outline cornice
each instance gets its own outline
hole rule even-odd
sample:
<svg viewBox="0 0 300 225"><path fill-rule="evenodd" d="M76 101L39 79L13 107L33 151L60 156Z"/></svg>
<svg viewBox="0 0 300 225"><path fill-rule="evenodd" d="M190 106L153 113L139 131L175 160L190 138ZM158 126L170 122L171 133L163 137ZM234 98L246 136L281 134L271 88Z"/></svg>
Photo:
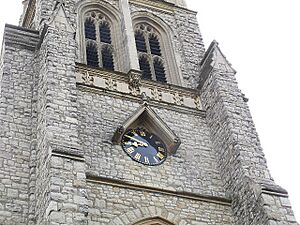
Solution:
<svg viewBox="0 0 300 225"><path fill-rule="evenodd" d="M129 0L129 3L144 7L149 7L154 9L158 11L164 11L162 12L173 14L175 11L180 10L197 15L197 12L174 4L174 3L167 2L162 0Z"/></svg>
<svg viewBox="0 0 300 225"><path fill-rule="evenodd" d="M40 39L38 31L33 30L22 27L6 24L5 26L3 39L5 44L5 46L16 46L27 49L33 51L35 50L37 46Z"/></svg>
<svg viewBox="0 0 300 225"><path fill-rule="evenodd" d="M122 98L125 98L137 101L146 101L150 105L156 105L167 106L176 110L193 111L192 113L203 114L203 110L198 90L186 88L169 84L164 84L148 80L141 80L141 84L139 88L133 88L130 84L128 74L101 69L91 68L82 64L77 64L76 73L77 83L83 90L99 93L104 92L107 94Z"/></svg>

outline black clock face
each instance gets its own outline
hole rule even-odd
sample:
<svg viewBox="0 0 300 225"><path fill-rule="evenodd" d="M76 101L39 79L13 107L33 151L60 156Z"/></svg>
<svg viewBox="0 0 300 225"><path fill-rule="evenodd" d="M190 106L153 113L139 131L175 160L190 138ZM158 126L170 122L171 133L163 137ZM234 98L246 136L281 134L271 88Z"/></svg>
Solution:
<svg viewBox="0 0 300 225"><path fill-rule="evenodd" d="M167 152L164 143L155 134L149 133L146 129L142 128L137 128L135 129L129 130L123 135L122 140L122 146L124 151L134 160L145 165L152 165L150 166L158 165L165 161L167 156Z"/></svg>

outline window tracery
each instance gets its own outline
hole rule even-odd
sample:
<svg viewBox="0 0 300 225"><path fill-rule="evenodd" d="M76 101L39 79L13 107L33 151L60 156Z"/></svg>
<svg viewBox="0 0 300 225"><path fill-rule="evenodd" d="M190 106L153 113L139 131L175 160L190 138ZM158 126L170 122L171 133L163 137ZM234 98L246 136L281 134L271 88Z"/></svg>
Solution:
<svg viewBox="0 0 300 225"><path fill-rule="evenodd" d="M86 56L86 61L88 65L96 67L101 67L110 70L114 70L114 50L112 42L111 33L111 26L109 22L101 13L92 11L94 12L88 12L85 16L84 28L85 34Z"/></svg>
<svg viewBox="0 0 300 225"><path fill-rule="evenodd" d="M147 24L141 23L143 24L138 24L135 28L135 37L136 45L138 53L139 61L140 68L142 72L142 78L144 79L155 80L163 83L167 83L164 61L161 50L161 46L159 34L153 27Z"/></svg>

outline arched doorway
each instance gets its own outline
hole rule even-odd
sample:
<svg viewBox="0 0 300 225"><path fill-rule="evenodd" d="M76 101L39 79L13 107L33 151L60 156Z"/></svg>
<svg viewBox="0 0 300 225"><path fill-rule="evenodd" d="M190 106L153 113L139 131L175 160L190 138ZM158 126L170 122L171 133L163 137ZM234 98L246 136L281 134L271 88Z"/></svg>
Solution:
<svg viewBox="0 0 300 225"><path fill-rule="evenodd" d="M156 218L150 218L144 219L132 225L176 225L170 222L168 222L168 221L158 217L154 217Z"/></svg>

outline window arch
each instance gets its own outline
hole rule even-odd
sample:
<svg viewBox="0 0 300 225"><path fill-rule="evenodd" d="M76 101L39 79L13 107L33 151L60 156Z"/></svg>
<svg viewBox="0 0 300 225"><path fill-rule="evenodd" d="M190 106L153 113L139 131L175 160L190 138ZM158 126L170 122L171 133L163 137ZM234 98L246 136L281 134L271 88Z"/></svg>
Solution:
<svg viewBox="0 0 300 225"><path fill-rule="evenodd" d="M153 59L159 58L157 65L160 70L164 69L165 79L160 81L163 82L167 81L167 83L178 85L183 85L184 81L182 76L183 66L180 53L178 52L180 48L179 43L175 41L176 34L178 36L176 29L173 29L171 24L169 24L158 16L152 13L143 11L136 11L132 13L132 21L136 39L136 42L140 41L140 43L143 39L138 39L137 35L142 36L138 33L142 33L139 28L139 25L146 25L152 27L154 32L150 32L151 35L148 35L149 46L147 50L147 54L153 55L149 61L151 68L151 74L155 74L154 63ZM142 52L137 48L139 59L140 59ZM145 44L147 44L147 40L144 36ZM152 80L157 80L156 76L155 79ZM152 61L153 64L151 64L151 59Z"/></svg>
<svg viewBox="0 0 300 225"><path fill-rule="evenodd" d="M140 68L142 72L142 79L150 79L165 83L167 82L166 73L164 64L164 60L161 51L161 46L160 41L159 32L155 30L152 26L146 23L142 23L135 26L135 37L136 45L138 53L139 61Z"/></svg>
<svg viewBox="0 0 300 225"><path fill-rule="evenodd" d="M104 15L97 11L92 11L85 14L84 31L86 58L87 65L97 67L101 67L110 70L114 70L114 47L112 43L111 32L111 25L107 18Z"/></svg>
<svg viewBox="0 0 300 225"><path fill-rule="evenodd" d="M155 217L153 218L145 219L139 222L134 224L135 225L174 225L174 224L166 220L159 217Z"/></svg>

